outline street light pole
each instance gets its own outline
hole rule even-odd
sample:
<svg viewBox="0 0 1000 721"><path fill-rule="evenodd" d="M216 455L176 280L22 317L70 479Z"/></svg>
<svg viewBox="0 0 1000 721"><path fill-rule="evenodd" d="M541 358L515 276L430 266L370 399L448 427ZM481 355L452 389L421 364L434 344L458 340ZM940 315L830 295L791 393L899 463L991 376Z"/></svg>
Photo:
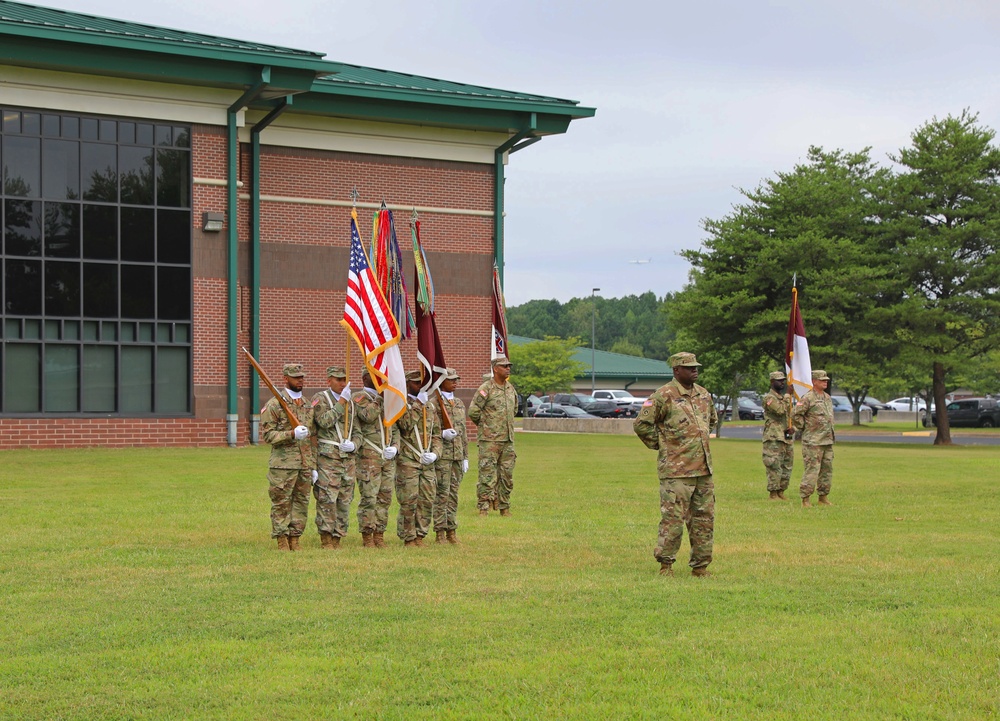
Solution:
<svg viewBox="0 0 1000 721"><path fill-rule="evenodd" d="M599 288L592 288L592 332L591 336L592 344L592 384L591 394L592 396L596 389L595 378L596 373L595 366L596 352L595 337L596 315L596 305L595 294L602 289Z"/></svg>

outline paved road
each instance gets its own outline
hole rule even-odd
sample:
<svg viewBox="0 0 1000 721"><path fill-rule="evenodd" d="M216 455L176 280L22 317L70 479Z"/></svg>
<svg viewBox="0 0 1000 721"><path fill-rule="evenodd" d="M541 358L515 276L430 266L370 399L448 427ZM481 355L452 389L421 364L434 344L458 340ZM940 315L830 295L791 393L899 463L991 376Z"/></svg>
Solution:
<svg viewBox="0 0 1000 721"><path fill-rule="evenodd" d="M837 430L837 442L851 441L860 442L915 444L932 445L934 440L934 430L914 430L913 435L889 432L863 432L853 433L849 431ZM1000 446L1000 434L992 434L963 433L959 430L952 430L952 439L955 444L964 445L979 445ZM761 440L763 426L734 426L723 424L722 438Z"/></svg>

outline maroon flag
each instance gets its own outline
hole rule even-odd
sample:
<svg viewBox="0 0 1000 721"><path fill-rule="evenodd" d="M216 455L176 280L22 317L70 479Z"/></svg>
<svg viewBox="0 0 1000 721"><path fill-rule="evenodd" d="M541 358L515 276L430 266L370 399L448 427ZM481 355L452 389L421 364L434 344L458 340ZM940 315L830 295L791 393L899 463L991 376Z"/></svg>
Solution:
<svg viewBox="0 0 1000 721"><path fill-rule="evenodd" d="M433 282L425 254L420 239L420 222L415 218L411 224L415 266L415 309L417 336L417 357L424 369L424 382L422 389L429 394L438 389L444 379L446 371L446 364L435 320L434 307L434 291Z"/></svg>
<svg viewBox="0 0 1000 721"><path fill-rule="evenodd" d="M493 300L492 329L491 360L507 355L507 330L505 318L504 300L499 278L498 268L494 260L493 271Z"/></svg>

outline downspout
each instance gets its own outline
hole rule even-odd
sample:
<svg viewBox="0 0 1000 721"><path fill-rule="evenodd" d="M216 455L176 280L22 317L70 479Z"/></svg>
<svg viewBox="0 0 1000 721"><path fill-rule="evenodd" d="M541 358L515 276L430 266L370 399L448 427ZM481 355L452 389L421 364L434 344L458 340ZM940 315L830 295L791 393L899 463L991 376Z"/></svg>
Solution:
<svg viewBox="0 0 1000 721"><path fill-rule="evenodd" d="M260 133L267 127L292 104L293 97L289 95L282 99L277 106L251 128L251 179L252 187L250 217L251 229L250 290L250 319L251 351L255 358L260 358L260 269L261 245L260 214L261 204L260 171ZM256 445L260 442L259 385L251 374L251 381L249 389L251 419L250 436L250 443Z"/></svg>
<svg viewBox="0 0 1000 721"><path fill-rule="evenodd" d="M261 93L270 81L270 67L262 67L259 79L240 96L227 110L227 326L227 442L230 447L237 446L238 414L237 337L238 235L237 210L238 162L237 115L244 107Z"/></svg>
<svg viewBox="0 0 1000 721"><path fill-rule="evenodd" d="M629 382L625 384L623 389L627 391L630 387L639 381L640 380L637 376L634 380Z"/></svg>
<svg viewBox="0 0 1000 721"><path fill-rule="evenodd" d="M531 138L523 143L520 143L537 129L537 113L531 113L528 125L495 149L494 171L494 259L497 265L501 289L504 281L503 232L504 198L504 154L509 151L514 152L541 139Z"/></svg>

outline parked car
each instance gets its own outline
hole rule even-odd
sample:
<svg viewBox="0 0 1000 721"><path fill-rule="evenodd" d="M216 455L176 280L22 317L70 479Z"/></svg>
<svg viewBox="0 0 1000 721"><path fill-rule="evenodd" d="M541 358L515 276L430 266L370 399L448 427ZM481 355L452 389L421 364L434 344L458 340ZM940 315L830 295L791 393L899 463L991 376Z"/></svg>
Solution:
<svg viewBox="0 0 1000 721"><path fill-rule="evenodd" d="M995 427L1000 427L1000 403L994 398L970 398L951 402L946 407L950 426ZM926 414L923 422L925 426L932 424L937 425L936 410L932 410L929 420Z"/></svg>
<svg viewBox="0 0 1000 721"><path fill-rule="evenodd" d="M544 403L535 411L534 418L571 418L575 419L582 418L596 418L598 417L588 413L575 406Z"/></svg>
<svg viewBox="0 0 1000 721"><path fill-rule="evenodd" d="M742 396L737 399L738 416L739 420L763 420L764 416L764 410L762 406L747 397Z"/></svg>
<svg viewBox="0 0 1000 721"><path fill-rule="evenodd" d="M530 395L525 397L523 407L523 417L533 417L535 413L543 401L538 396Z"/></svg>
<svg viewBox="0 0 1000 721"><path fill-rule="evenodd" d="M553 399L554 403L561 405L574 406L594 416L608 418L625 417L626 411L615 402L607 400L598 400L588 395L577 393L563 393L561 394L554 394Z"/></svg>
<svg viewBox="0 0 1000 721"><path fill-rule="evenodd" d="M853 412L853 407L847 396L839 395L831 396L834 408L834 412ZM865 403L862 403L860 407L861 411L867 410L872 411L871 407Z"/></svg>
<svg viewBox="0 0 1000 721"><path fill-rule="evenodd" d="M873 413L873 417L881 410L888 410L888 405L882 402L876 398L871 396L866 396L863 404L871 407Z"/></svg>
<svg viewBox="0 0 1000 721"><path fill-rule="evenodd" d="M926 404L921 398L917 397L912 398L906 397L895 399L886 403L887 409L895 411L907 412L912 411L926 411Z"/></svg>
<svg viewBox="0 0 1000 721"><path fill-rule="evenodd" d="M625 416L634 417L638 412L635 408L641 408L642 399L638 399L625 390L603 390L594 390L593 397L598 400L608 400L616 402L619 406L625 409Z"/></svg>

